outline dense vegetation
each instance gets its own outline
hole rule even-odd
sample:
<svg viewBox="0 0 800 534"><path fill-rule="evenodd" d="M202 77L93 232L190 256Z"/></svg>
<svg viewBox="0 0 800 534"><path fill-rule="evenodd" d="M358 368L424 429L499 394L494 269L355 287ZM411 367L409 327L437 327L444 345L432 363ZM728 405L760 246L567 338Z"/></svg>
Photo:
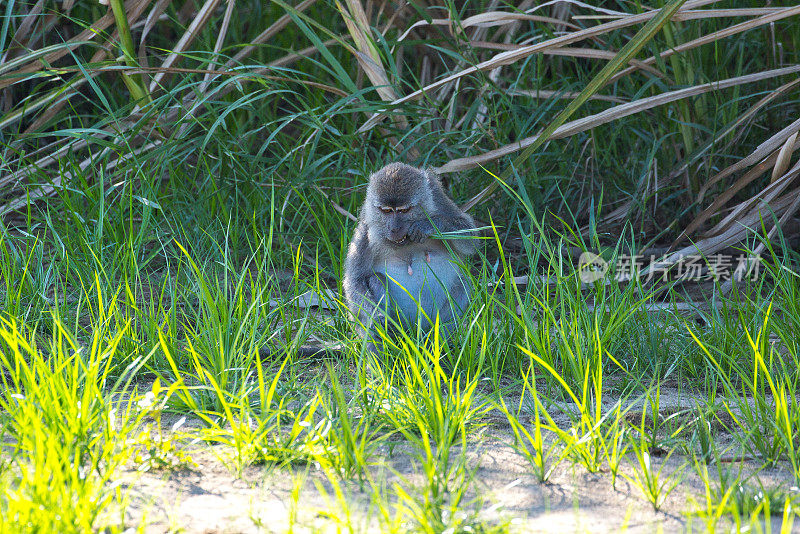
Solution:
<svg viewBox="0 0 800 534"><path fill-rule="evenodd" d="M145 526L122 476L187 469L208 445L238 477L254 465L283 470L314 465L331 495L330 519L340 530L514 531L511 516L481 514L492 503L475 482L475 447L488 425L530 465L529 474L545 483L571 465L603 474L603 484L616 488L618 475L656 510L666 507L686 528L731 529L791 528L800 503L800 280L797 250L800 165L797 161L800 7L787 2L688 0L643 4L611 0L598 3L470 0L246 2L140 0L97 2L7 0L0 26L0 304L0 377L0 528L9 531L113 531ZM486 229L483 250L470 273L478 290L463 328L449 341L410 336L385 354L368 355L343 310L339 283L346 249L369 174L393 159L437 169L453 195ZM589 250L613 266L609 276L585 283L575 260ZM759 267L736 283L713 277L713 258ZM415 476L380 468L397 446L413 461ZM303 360L297 348L321 343L339 348L335 355ZM678 279L689 255L699 260L703 281ZM628 278L613 275L613 267L638 256L646 259ZM665 388L693 400L662 410ZM171 414L187 415L191 430L162 423ZM352 503L356 492L366 491L369 513ZM682 490L699 479L703 491ZM647 269L658 258L658 277Z"/></svg>

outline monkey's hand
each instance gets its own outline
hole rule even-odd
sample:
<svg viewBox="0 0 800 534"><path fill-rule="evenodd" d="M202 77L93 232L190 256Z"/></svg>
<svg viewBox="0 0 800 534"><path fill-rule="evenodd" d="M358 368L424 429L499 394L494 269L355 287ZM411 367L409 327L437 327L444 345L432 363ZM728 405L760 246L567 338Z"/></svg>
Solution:
<svg viewBox="0 0 800 534"><path fill-rule="evenodd" d="M414 221L410 224L407 236L409 240L415 243L420 243L429 238L434 233L435 229L432 223L427 219L421 219Z"/></svg>
<svg viewBox="0 0 800 534"><path fill-rule="evenodd" d="M379 304L381 300L387 292L387 280L384 274L375 273L368 277L367 283L372 299L375 304Z"/></svg>

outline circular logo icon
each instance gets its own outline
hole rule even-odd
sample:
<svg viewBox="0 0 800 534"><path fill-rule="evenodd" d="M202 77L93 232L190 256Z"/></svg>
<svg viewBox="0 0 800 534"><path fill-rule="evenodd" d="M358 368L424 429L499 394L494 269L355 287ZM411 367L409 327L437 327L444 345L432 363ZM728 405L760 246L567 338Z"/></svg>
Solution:
<svg viewBox="0 0 800 534"><path fill-rule="evenodd" d="M601 257L594 253L586 251L582 253L579 259L579 274L583 283L592 283L603 278L607 272L609 267L607 262Z"/></svg>

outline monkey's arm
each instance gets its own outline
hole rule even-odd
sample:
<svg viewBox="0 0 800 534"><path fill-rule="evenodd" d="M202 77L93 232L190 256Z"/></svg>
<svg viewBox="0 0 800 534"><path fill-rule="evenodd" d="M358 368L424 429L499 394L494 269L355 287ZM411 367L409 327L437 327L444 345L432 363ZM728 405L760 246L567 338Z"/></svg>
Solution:
<svg viewBox="0 0 800 534"><path fill-rule="evenodd" d="M430 186L434 205L438 207L435 213L429 214L426 218L415 221L410 226L408 236L413 242L420 242L430 237L437 231L441 233L458 231L462 231L463 239L454 239L449 241L454 250L462 255L468 256L474 253L477 248L477 231L474 230L475 224L471 216L460 210L456 204L447 196L437 176L431 171L426 171Z"/></svg>
<svg viewBox="0 0 800 534"><path fill-rule="evenodd" d="M355 232L354 238L349 247L345 263L345 271L343 279L343 287L349 310L353 317L359 321L363 330L368 332L373 321L380 318L383 314L380 308L385 286L378 278L373 269L374 257L368 241L366 226L360 223Z"/></svg>

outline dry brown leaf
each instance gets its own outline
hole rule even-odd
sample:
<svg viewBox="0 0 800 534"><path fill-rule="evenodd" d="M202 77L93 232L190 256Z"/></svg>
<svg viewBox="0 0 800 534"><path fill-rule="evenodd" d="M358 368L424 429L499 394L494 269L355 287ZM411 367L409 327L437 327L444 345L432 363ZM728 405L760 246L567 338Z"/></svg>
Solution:
<svg viewBox="0 0 800 534"><path fill-rule="evenodd" d="M759 258L766 248L767 243L771 242L780 229L784 228L789 219L795 214L800 206L800 189L796 189L794 193L795 199L772 228L766 235L766 239L760 242L752 252L752 256ZM720 288L721 294L729 294L733 287L733 278L730 278L724 282ZM786 196L791 197L791 194Z"/></svg>
<svg viewBox="0 0 800 534"><path fill-rule="evenodd" d="M670 248L674 248L682 240L693 232L710 217L714 214L741 189L759 176L768 168L774 164L777 154L773 154L750 170L733 184L716 196L712 205L705 209L690 225L685 228L676 240L672 244ZM800 77L783 85L763 97L735 120L714 136L714 140L725 138L738 127L748 121L767 105L784 95L800 83ZM666 187L670 183L690 165L700 157L699 152L694 158L688 159L670 173L663 181L659 181L658 188ZM732 137L719 151L724 153L744 132L743 130L738 134ZM623 212L623 206L606 216L618 218ZM800 148L800 144L794 148Z"/></svg>
<svg viewBox="0 0 800 534"><path fill-rule="evenodd" d="M778 76L800 72L800 66L781 68L737 77L669 92L619 105L599 113L565 123L554 132L550 139L557 139L570 136L606 123L649 109L675 101L705 93L772 78ZM524 139L478 155L453 159L437 169L439 173L453 172L472 168L495 160L518 151L532 144L538 138L537 134Z"/></svg>
<svg viewBox="0 0 800 534"><path fill-rule="evenodd" d="M150 32L158 21L160 17L172 0L157 0L156 3L150 11L145 19L139 41L139 46L137 52L140 67L148 67L149 65L146 46L147 38ZM149 74L143 74L142 82L144 86L148 86L150 82L148 78Z"/></svg>
<svg viewBox="0 0 800 534"><path fill-rule="evenodd" d="M796 189L794 194L795 198L791 205L786 210L781 217L769 232L766 237L766 242L759 243L759 244L753 252L754 255L758 256L766 249L766 243L772 241L779 230L784 227L789 220L797 211L800 206L800 189Z"/></svg>
<svg viewBox="0 0 800 534"><path fill-rule="evenodd" d="M511 64L544 50L562 47L572 43L645 22L656 16L659 11L651 11L582 30L574 32L515 50L506 51L496 55L490 59L447 76L416 91L402 98L395 100L392 104L397 105L418 99L429 92L462 77L481 71L490 70L500 66ZM386 112L380 112L373 115L358 131L363 133L376 125L386 116ZM683 5L685 9L713 3L718 0L690 0Z"/></svg>
<svg viewBox="0 0 800 534"><path fill-rule="evenodd" d="M709 235L715 235L721 233L730 227L736 224L743 215L757 206L763 204L768 204L772 202L789 186L792 181L800 172L800 162L790 170L749 199L740 203L716 225L710 230Z"/></svg>
<svg viewBox="0 0 800 534"><path fill-rule="evenodd" d="M250 55L256 49L258 45L266 42L283 29L291 22L291 18L287 13L278 19L260 34L233 56L224 66L229 68L241 63L241 61ZM302 0L294 9L298 12L303 12L318 0Z"/></svg>
<svg viewBox="0 0 800 534"><path fill-rule="evenodd" d="M540 99L556 98L569 99L574 99L581 93L570 91L538 90L525 90L514 89L504 93L513 96L525 96ZM604 101L614 103L626 103L628 100L618 97L607 95L594 94L588 99L598 101Z"/></svg>
<svg viewBox="0 0 800 534"><path fill-rule="evenodd" d="M162 64L161 69L153 78L149 87L149 92L153 93L158 87L167 75L169 70L180 58L182 54L194 40L209 20L220 1L221 0L207 0L195 17L192 22Z"/></svg>
<svg viewBox="0 0 800 534"><path fill-rule="evenodd" d="M382 100L387 101L392 101L398 98L394 89L391 85L388 76L382 63L380 55L370 34L369 25L364 9L357 0L344 0L347 5L346 9L338 0L336 4L352 37L357 49L354 53L359 65L369 78ZM405 119L400 118L400 125L405 126Z"/></svg>
<svg viewBox="0 0 800 534"><path fill-rule="evenodd" d="M7 189L13 188L19 180L26 178L38 169L46 168L56 162L70 151L78 150L88 146L88 141L81 139L75 139L73 138L60 148L42 157L33 163L28 165L23 168L5 175L0 178L0 187ZM46 146L49 150L55 143ZM102 138L102 135L96 134L96 138Z"/></svg>
<svg viewBox="0 0 800 534"><path fill-rule="evenodd" d="M785 172L789 165L794 148L795 142L799 133L796 132L788 138L778 153L771 177L771 181L774 182L780 178Z"/></svg>
<svg viewBox="0 0 800 534"><path fill-rule="evenodd" d="M562 20L549 17L530 15L522 13L495 11L491 11L468 17L460 21L457 26L465 29L471 27L482 27L486 28L515 23L521 20L543 22L551 24L564 24L573 29L580 30L580 27L570 23L566 23ZM411 25L396 41L402 42L414 29L425 26L446 26L452 29L455 25L452 19L448 18L446 19L432 19L430 22L426 21L419 21Z"/></svg>
<svg viewBox="0 0 800 534"><path fill-rule="evenodd" d="M347 10L338 0L336 4L352 37L357 49L351 51L362 69L383 101L390 101L397 100L397 94L391 84L370 31L370 27L363 7L358 0L344 0L347 5ZM407 121L404 115L396 115L392 117L395 125L403 129L407 127ZM419 156L419 151L413 146L409 148L409 156L415 158ZM390 141L398 151L403 151L400 143L391 136Z"/></svg>
<svg viewBox="0 0 800 534"><path fill-rule="evenodd" d="M5 63L6 60L10 58L17 49L22 48L27 48L27 42L30 37L30 33L35 23L42 12L44 4L44 0L38 0L37 2L25 16L10 41L9 45L0 57L0 64Z"/></svg>
<svg viewBox="0 0 800 534"><path fill-rule="evenodd" d="M226 0L227 4L220 29L212 54L212 59L208 64L213 64L219 56L223 44L228 30L235 5L235 0ZM199 90L201 93L205 93L209 84L212 75L210 73L206 73L200 86Z"/></svg>
<svg viewBox="0 0 800 534"><path fill-rule="evenodd" d="M549 6L573 5L600 13L604 13L612 15L628 15L628 13L613 10L575 0L550 0L550 1L539 4L534 8L526 10L526 13L530 13Z"/></svg>
<svg viewBox="0 0 800 534"><path fill-rule="evenodd" d="M39 58L35 50L28 54L38 57L19 69L6 74L4 78L0 80L0 89L13 84L22 79L24 75L42 70L47 65L52 64L86 42L92 40L115 22L110 9L107 14L96 21L88 28L64 43L65 45ZM125 4L125 10L130 21L136 20L144 10L151 0L128 0Z"/></svg>
<svg viewBox="0 0 800 534"><path fill-rule="evenodd" d="M543 55L578 57L609 60L613 59L617 55L616 51L587 48L564 47L541 51ZM526 45L519 45L489 42L483 41L470 41L469 43L472 47L477 48L508 50L518 50ZM640 70L644 70L660 78L668 78L665 74L653 67L638 60L631 60L629 64L637 66Z"/></svg>
<svg viewBox="0 0 800 534"><path fill-rule="evenodd" d="M797 119L789 125L778 132L759 145L751 154L725 169L708 180L700 189L698 201L701 202L709 188L728 176L740 170L750 166L758 162L780 147L785 142L787 138L800 130L800 119Z"/></svg>
<svg viewBox="0 0 800 534"><path fill-rule="evenodd" d="M692 234L704 223L710 218L719 212L726 203L738 192L773 166L778 154L774 153L763 161L754 166L743 175L733 184L715 197L714 201L687 226L673 243L672 248L687 237ZM797 143L794 149L800 149L800 143Z"/></svg>
<svg viewBox="0 0 800 534"><path fill-rule="evenodd" d="M664 51L659 54L660 61L678 53L683 52L761 26L773 23L779 20L800 14L800 6L779 9L772 13L758 18L743 22L679 45ZM633 65L620 71L609 80L606 85L611 84L637 70L638 66ZM653 65L657 62L657 58L654 56L640 62L640 64Z"/></svg>
<svg viewBox="0 0 800 534"><path fill-rule="evenodd" d="M144 22L142 32L140 36L140 46L144 45L147 37L161 16L168 5L170 4L171 0L157 0L156 4L150 11Z"/></svg>
<svg viewBox="0 0 800 534"><path fill-rule="evenodd" d="M347 9L337 0L336 4L351 35L358 50L367 55L377 64L381 64L381 60L380 55L371 35L370 26L363 7L358 0L343 0L347 5Z"/></svg>
<svg viewBox="0 0 800 534"><path fill-rule="evenodd" d="M747 235L759 230L761 218L771 218L773 212L777 215L783 214L796 200L796 196L800 194L800 190L795 190L769 205L764 205L742 217L731 227L721 234L701 239L694 243L670 254L661 259L657 262L658 266L664 267L675 264L686 256L700 254L708 256L742 241ZM647 272L654 272L657 270L652 268Z"/></svg>
<svg viewBox="0 0 800 534"><path fill-rule="evenodd" d="M774 7L770 8L738 8L703 10L689 10L681 12L672 19L676 21L685 21L714 18L722 18L743 17L752 16L756 17L777 12L783 9L779 7ZM631 16L630 14L617 14L613 15L598 15L574 16L574 20L601 20L616 19Z"/></svg>
<svg viewBox="0 0 800 534"><path fill-rule="evenodd" d="M4 204L0 206L0 216L22 208L40 199L53 194L66 177L68 182L73 176L73 171L67 169L53 177L51 184L40 186L29 191L22 192L17 198L13 198L9 200ZM137 156L141 153L145 152L158 145L161 141L156 141L130 151L107 163L102 167L106 170L112 169L121 163ZM78 164L78 169L82 171L87 168L94 165L96 161L112 150L111 148L104 148L100 152L85 159Z"/></svg>
<svg viewBox="0 0 800 534"><path fill-rule="evenodd" d="M396 94L389 81L385 70L382 66L377 64L366 54L359 50L354 54L361 68L365 72L372 83L374 88L383 101L390 101L397 98ZM406 123L402 119L401 124Z"/></svg>
<svg viewBox="0 0 800 534"><path fill-rule="evenodd" d="M322 190L318 185L314 185L314 187L324 198L330 202L334 209L336 211L350 220L354 222L358 221L357 217L344 208L339 204L332 200L329 195Z"/></svg>

